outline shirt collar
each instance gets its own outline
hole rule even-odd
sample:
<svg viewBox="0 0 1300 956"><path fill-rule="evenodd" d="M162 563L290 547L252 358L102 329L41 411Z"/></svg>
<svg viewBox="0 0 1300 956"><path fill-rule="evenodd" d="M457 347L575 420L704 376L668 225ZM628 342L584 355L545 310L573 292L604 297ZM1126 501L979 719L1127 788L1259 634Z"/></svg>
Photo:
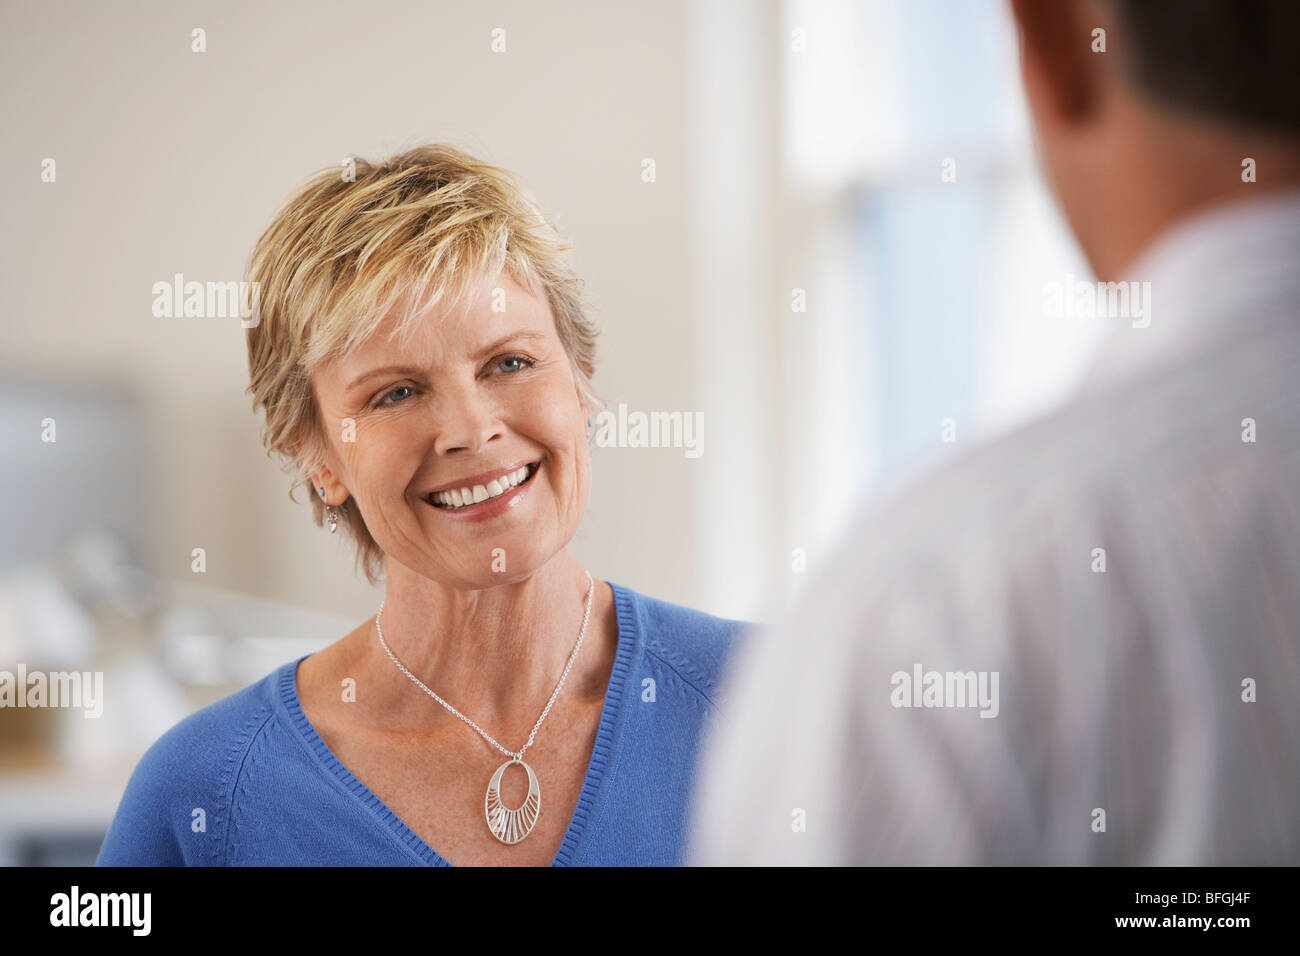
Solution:
<svg viewBox="0 0 1300 956"><path fill-rule="evenodd" d="M1124 272L1124 281L1139 284L1146 313L1140 319L1108 318L1118 326L1104 341L1084 380L1084 390L1111 384L1147 369L1153 363L1204 346L1206 338L1223 334L1254 318L1274 315L1280 307L1295 313L1300 300L1300 188L1210 207L1174 226L1156 241Z"/></svg>

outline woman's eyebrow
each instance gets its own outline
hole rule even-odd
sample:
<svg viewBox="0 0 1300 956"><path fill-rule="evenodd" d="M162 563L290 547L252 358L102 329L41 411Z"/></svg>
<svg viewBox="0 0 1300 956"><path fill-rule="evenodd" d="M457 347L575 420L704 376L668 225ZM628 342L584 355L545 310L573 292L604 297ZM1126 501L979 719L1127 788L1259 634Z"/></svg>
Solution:
<svg viewBox="0 0 1300 956"><path fill-rule="evenodd" d="M548 338L544 333L533 330L519 330L506 335L480 350L479 355L484 356L500 348L513 340L536 340Z"/></svg>
<svg viewBox="0 0 1300 956"><path fill-rule="evenodd" d="M368 370L355 377L345 387L345 392L353 390L373 377L398 373L407 374L419 372L419 367L408 365L391 365ZM520 330L509 334L482 348L479 352L479 356L485 356L512 341L523 340L542 340L547 338L546 334L538 331L530 330Z"/></svg>

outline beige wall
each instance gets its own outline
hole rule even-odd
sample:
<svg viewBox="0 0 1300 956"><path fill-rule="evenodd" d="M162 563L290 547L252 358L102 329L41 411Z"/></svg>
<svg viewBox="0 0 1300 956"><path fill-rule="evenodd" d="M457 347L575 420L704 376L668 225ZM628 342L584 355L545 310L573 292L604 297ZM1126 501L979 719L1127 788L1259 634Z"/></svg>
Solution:
<svg viewBox="0 0 1300 956"><path fill-rule="evenodd" d="M379 596L353 570L350 550L310 523L308 505L287 500L288 480L264 454L248 398L244 332L229 319L154 319L150 286L179 272L202 281L239 278L252 243L285 194L307 174L353 155L376 157L425 140L446 139L520 174L576 246L575 259L605 329L597 385L610 400L645 409L686 410L700 407L692 385L701 370L690 349L685 10L677 3L544 4L528 2L226 3L199 7L157 2L132 4L8 5L0 16L0 93L6 130L1 164L4 368L25 369L47 381L127 381L147 406L158 458L140 465L156 473L158 532L150 559L163 577L191 579L191 548L207 550L207 584L362 618L373 612ZM664 598L709 609L692 534L699 463L674 450L598 449L590 511L575 546L594 573ZM647 186L639 176L643 156L657 160L658 182ZM493 27L506 28L507 54L489 52ZM57 184L39 181L44 157L57 160ZM207 53L189 51L193 27L206 29Z"/></svg>

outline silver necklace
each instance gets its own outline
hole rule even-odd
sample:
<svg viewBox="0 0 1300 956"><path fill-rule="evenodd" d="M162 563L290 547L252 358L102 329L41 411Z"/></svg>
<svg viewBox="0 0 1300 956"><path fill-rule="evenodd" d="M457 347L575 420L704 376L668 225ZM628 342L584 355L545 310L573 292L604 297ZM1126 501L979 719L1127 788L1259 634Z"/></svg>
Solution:
<svg viewBox="0 0 1300 956"><path fill-rule="evenodd" d="M588 624L595 584L587 571L588 584L584 618L578 640L555 690L532 730L525 745L516 754L506 750L483 730L440 697L410 672L395 656L384 639L380 622L384 605L382 601L376 619L376 627L381 645L400 671L433 698L474 729L490 744L511 758L499 767L490 780L485 798L485 817L490 831L500 842L510 845L520 843L532 830L540 813L540 790L535 771L522 759L524 753L533 743L537 732L556 699L582 644ZM519 764L526 771L529 785L527 797L521 806L513 809L505 807L500 798L500 783L505 770L513 764Z"/></svg>

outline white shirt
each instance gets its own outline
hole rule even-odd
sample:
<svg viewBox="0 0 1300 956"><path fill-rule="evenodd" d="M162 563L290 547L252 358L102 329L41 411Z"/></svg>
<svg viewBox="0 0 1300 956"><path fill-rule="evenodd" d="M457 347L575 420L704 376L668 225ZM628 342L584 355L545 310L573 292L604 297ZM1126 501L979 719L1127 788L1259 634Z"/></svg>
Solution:
<svg viewBox="0 0 1300 956"><path fill-rule="evenodd" d="M1081 390L1060 410L971 452L863 513L795 611L739 648L724 679L724 716L704 739L689 861L698 864L1095 864L1212 865L1300 863L1300 192L1218 207L1170 231L1130 270L1134 280L1151 282L1150 325L1121 320ZM982 671L985 707L959 706L962 686L977 704ZM947 674L974 674L965 685Z"/></svg>

